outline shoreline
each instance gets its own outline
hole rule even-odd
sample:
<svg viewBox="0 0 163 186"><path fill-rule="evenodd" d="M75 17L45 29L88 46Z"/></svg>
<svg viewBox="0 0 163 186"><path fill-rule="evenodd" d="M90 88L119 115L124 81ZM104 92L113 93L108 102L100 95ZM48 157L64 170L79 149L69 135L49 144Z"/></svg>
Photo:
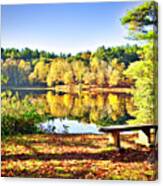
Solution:
<svg viewBox="0 0 163 186"><path fill-rule="evenodd" d="M48 91L62 92L67 93L72 93L89 92L107 93L122 93L133 94L134 89L133 88L123 87L100 87L88 85L83 85L83 87L82 87L78 85L57 85L54 87L2 87L1 90L20 90L39 91L43 90Z"/></svg>

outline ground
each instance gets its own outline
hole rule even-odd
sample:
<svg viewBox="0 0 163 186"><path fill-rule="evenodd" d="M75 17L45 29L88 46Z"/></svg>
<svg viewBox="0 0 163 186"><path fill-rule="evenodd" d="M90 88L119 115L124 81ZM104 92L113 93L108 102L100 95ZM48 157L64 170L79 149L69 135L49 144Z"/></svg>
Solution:
<svg viewBox="0 0 163 186"><path fill-rule="evenodd" d="M157 176L157 155L156 150L141 146L134 143L136 137L134 135L130 136L121 136L121 145L126 148L120 151L119 151L112 145L108 143L108 135L71 135L36 134L32 135L24 135L8 137L2 140L2 149L1 175L4 177L36 177L59 178L103 179L144 180L154 180Z"/></svg>

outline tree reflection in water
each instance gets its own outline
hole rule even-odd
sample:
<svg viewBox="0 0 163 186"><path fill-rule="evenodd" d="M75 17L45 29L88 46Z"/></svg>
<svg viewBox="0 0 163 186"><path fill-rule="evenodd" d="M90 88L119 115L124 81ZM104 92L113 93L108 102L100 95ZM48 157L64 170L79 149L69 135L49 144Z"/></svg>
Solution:
<svg viewBox="0 0 163 186"><path fill-rule="evenodd" d="M104 126L120 124L125 124L128 120L133 118L131 113L135 110L132 96L125 94L118 94L108 93L110 94L102 93L92 93L84 92L80 94L55 94L49 90L46 94L34 95L30 95L31 103L37 106L37 103L41 103L43 106L42 108L38 107L38 111L48 115L52 118L58 119L58 118L62 119L66 119L66 122L61 121L62 124L67 123L68 119L72 123L74 121L78 123L96 124L98 126ZM59 126L59 120L56 120L54 123L58 122ZM61 130L62 130L63 126L62 125ZM68 124L69 126L69 121Z"/></svg>

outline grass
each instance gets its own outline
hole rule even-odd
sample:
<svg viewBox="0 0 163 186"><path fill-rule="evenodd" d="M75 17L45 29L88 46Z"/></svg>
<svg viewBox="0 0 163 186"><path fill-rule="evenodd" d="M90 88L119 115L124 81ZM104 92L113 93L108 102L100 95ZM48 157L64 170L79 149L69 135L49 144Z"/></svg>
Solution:
<svg viewBox="0 0 163 186"><path fill-rule="evenodd" d="M156 168L157 162L150 161L151 156L155 157L156 153L155 150L140 146L134 143L135 137L126 137L127 140L122 139L122 145L126 143L126 148L121 151L117 151L113 145L108 145L108 135L59 135L37 134L30 135L18 135L2 139L2 152L1 175L4 177L36 177L59 178L101 179L144 180L152 180L156 179Z"/></svg>

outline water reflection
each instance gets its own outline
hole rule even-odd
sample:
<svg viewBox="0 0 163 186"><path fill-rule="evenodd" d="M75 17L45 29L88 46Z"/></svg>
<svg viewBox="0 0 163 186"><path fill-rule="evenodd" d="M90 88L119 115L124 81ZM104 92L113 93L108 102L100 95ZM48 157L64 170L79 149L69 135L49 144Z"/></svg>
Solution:
<svg viewBox="0 0 163 186"><path fill-rule="evenodd" d="M41 93L37 91L35 92L19 93L22 100L27 96L31 103L37 110L40 114L47 115L50 121L41 124L42 129L46 132L65 133L98 133L98 127L100 126L119 125L127 123L128 120L133 119L132 115L135 110L133 99L132 95L123 94L103 93L83 92L79 94L67 94L59 93L61 94L56 94L51 91Z"/></svg>
<svg viewBox="0 0 163 186"><path fill-rule="evenodd" d="M50 114L51 117L56 118L67 118L71 120L76 120L85 123L94 123L98 125L107 125L122 124L126 123L126 121L132 118L132 112L135 110L132 96L124 94L97 94L92 93L72 94L52 94L54 93L50 91L46 93L48 94L36 95L32 95L31 100L33 104L37 105L37 103L41 103L43 105L42 109L38 108L39 112L43 112L47 114Z"/></svg>

